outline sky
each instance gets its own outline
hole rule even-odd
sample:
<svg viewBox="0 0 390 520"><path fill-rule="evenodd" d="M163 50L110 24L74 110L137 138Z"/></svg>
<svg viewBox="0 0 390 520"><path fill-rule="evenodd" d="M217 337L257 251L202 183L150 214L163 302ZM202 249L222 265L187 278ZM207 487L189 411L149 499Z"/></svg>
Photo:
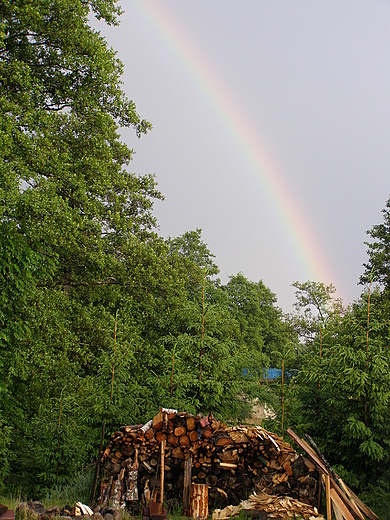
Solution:
<svg viewBox="0 0 390 520"><path fill-rule="evenodd" d="M119 0L124 13L117 28L97 25L124 65L123 87L128 97L135 102L139 115L152 123L152 131L138 140L132 130L122 130L122 138L136 152L129 169L139 175L153 173L166 200L156 202L154 209L161 235L174 237L201 227L204 241L215 256L223 284L240 271L252 281L262 280L276 294L278 305L286 312L292 311L294 296L293 282L310 280L333 284L346 306L358 298L362 290L358 283L366 259L366 231L383 221L382 212L390 193L390 3L386 0L174 0Z"/></svg>

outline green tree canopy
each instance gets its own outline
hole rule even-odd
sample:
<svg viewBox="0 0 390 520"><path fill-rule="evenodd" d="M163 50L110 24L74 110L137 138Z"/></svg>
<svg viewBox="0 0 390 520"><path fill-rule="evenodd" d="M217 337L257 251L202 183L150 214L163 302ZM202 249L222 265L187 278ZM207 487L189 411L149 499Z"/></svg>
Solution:
<svg viewBox="0 0 390 520"><path fill-rule="evenodd" d="M365 271L360 280L363 283L368 283L372 281L378 282L388 291L390 288L390 197L386 203L385 207L382 211L383 215L383 223L375 225L367 233L373 241L369 242L365 242L368 248L368 262L364 264Z"/></svg>

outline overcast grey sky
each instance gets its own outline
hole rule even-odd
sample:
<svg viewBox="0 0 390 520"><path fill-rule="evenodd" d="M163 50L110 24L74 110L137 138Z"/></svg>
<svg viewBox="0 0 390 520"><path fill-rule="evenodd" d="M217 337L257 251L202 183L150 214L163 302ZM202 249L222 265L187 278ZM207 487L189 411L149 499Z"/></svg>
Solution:
<svg viewBox="0 0 390 520"><path fill-rule="evenodd" d="M293 294L291 283L315 278L335 285L347 305L359 296L361 289L357 284L366 256L365 231L382 220L381 211L390 194L390 2L383 0L121 0L123 13L119 28L99 27L125 65L124 86L127 95L134 101L141 116L152 122L153 130L138 141L130 131L123 132L123 139L137 151L130 169L140 174L154 173L166 201L156 203L155 210L162 236L176 236L197 227L202 228L204 240L215 255L224 282L239 271L255 282L261 279L277 296L279 305L286 311L292 310Z"/></svg>

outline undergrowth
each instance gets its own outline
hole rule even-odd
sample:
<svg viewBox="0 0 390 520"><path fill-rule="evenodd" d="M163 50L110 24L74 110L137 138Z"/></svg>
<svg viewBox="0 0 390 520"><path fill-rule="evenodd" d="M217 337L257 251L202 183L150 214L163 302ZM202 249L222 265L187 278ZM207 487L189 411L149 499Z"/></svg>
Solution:
<svg viewBox="0 0 390 520"><path fill-rule="evenodd" d="M87 505L90 501L92 487L94 474L94 467L81 472L74 476L70 482L61 486L56 486L49 490L42 500L46 508L47 507L57 505L61 507L65 505L72 505L79 501Z"/></svg>

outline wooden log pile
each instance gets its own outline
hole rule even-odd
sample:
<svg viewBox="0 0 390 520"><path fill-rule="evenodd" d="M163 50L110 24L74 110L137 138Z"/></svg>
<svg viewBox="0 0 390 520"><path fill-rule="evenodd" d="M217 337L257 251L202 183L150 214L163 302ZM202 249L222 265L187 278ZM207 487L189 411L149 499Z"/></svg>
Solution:
<svg viewBox="0 0 390 520"><path fill-rule="evenodd" d="M191 469L190 482L209 485L209 504L212 509L239 503L254 491L274 495L288 496L313 506L317 505L317 494L318 475L316 467L309 459L297 454L290 445L277 436L260 427L240 426L229 427L210 416L193 415L164 409L145 425L125 426L112 435L102 459L103 472L98 502L101 506L109 502L122 509L140 498L155 500L161 479L161 466L164 466L164 497L169 504L177 505L177 499L182 500L186 466ZM164 456L160 457L163 442Z"/></svg>

